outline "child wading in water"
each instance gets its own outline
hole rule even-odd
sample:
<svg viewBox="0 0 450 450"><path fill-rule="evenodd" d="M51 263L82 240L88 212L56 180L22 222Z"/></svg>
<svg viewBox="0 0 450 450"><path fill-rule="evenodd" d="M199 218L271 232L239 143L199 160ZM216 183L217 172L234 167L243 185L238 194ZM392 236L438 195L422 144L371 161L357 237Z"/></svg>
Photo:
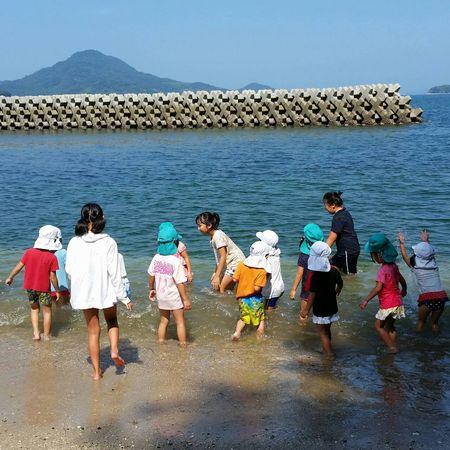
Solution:
<svg viewBox="0 0 450 450"><path fill-rule="evenodd" d="M237 323L235 332L232 336L232 340L236 341L240 339L242 331L246 325L251 324L257 327L256 332L257 338L261 338L264 334L265 327L264 298L261 293L266 283L266 276L267 258L270 248L263 241L259 241L252 244L250 248L250 255L242 262L240 262L234 274L234 280L237 284L236 297L239 303L240 314L240 318Z"/></svg>
<svg viewBox="0 0 450 450"><path fill-rule="evenodd" d="M295 300L297 290L301 281L302 284L300 299L300 306L299 323L303 325L307 323L308 316L311 305L309 302L309 291L310 273L308 269L308 262L311 246L316 242L323 241L324 237L322 230L316 223L309 223L304 227L299 249L300 251L297 264L297 272L290 293L290 299Z"/></svg>
<svg viewBox="0 0 450 450"><path fill-rule="evenodd" d="M343 287L343 280L338 270L330 265L329 257L331 254L331 249L326 243L318 241L313 244L310 249L310 255L308 261L308 268L311 272L309 301L312 305L313 311L312 321L316 324L319 333L324 354L329 357L334 356L331 340L331 324L339 320L337 301L337 297L340 293Z"/></svg>
<svg viewBox="0 0 450 450"><path fill-rule="evenodd" d="M196 223L199 231L204 234L210 236L210 242L213 249L216 261L216 269L211 278L211 284L214 290L224 293L226 289L231 289L233 286L233 276L237 266L245 257L243 253L240 249L222 230L218 229L220 221L220 217L217 213L207 212L203 212L196 217Z"/></svg>
<svg viewBox="0 0 450 450"><path fill-rule="evenodd" d="M187 280L181 260L177 255L177 246L175 242L178 238L178 234L171 222L165 222L160 224L158 235L158 244L157 253L153 258L148 270L149 278L149 299L153 301L157 300L160 314L160 320L157 332L158 341L161 343L165 341L167 328L172 314L176 323L177 333L180 345L186 346L186 331L184 315L184 310L191 310L191 303L187 294L185 284Z"/></svg>
<svg viewBox="0 0 450 450"><path fill-rule="evenodd" d="M438 321L443 312L445 303L449 300L447 294L443 288L440 278L439 271L435 257L435 249L429 244L429 233L425 229L420 236L422 242L412 246L413 252L412 256L408 256L406 251L404 238L403 234L399 233L398 238L403 259L411 269L416 279L419 291L418 305L419 309L417 325L417 330L420 332L424 330L425 324L428 317L431 313L431 327L433 332L438 332L439 328Z"/></svg>
<svg viewBox="0 0 450 450"><path fill-rule="evenodd" d="M177 257L179 257L182 263L186 276L188 282L191 283L193 280L193 274L191 264L186 245L182 242L181 243L182 236L178 234L178 238L175 242L176 247L177 245Z"/></svg>
<svg viewBox="0 0 450 450"><path fill-rule="evenodd" d="M65 268L67 251L62 246L62 237L61 233L58 228L57 236L61 244L61 248L57 250L54 254L58 260L58 264L59 268L56 272L59 288L60 298L57 304L61 305L65 305L69 303L70 299L70 295L69 286L67 278L67 274ZM53 301L56 301L57 297L55 289L51 284L51 297Z"/></svg>
<svg viewBox="0 0 450 450"><path fill-rule="evenodd" d="M358 238L354 228L354 224L352 216L344 206L342 198L342 192L328 192L324 194L323 199L324 206L328 213L333 214L331 229L326 242L331 248L336 242L336 253L331 260L331 264L337 267L345 274L357 274L357 262L360 252L360 248Z"/></svg>
<svg viewBox="0 0 450 450"><path fill-rule="evenodd" d="M267 259L267 269L268 275L266 284L262 291L262 294L265 300L265 308L270 311L271 310L276 309L279 298L283 295L284 289L284 284L281 272L280 257L281 252L277 245L279 239L277 234L270 230L264 230L266 231L256 233L256 237L269 246L269 251Z"/></svg>
<svg viewBox="0 0 450 450"><path fill-rule="evenodd" d="M398 266L394 263L398 255L396 250L384 233L378 233L371 236L365 247L366 251L371 254L373 261L381 265L377 274L376 285L369 294L360 304L360 309L365 309L369 301L373 298L378 295L380 307L376 315L375 328L381 339L388 348L389 353L397 353L395 320L401 318L405 317L404 308L402 298L406 295L407 287L405 280L399 271ZM399 283L403 289L399 290Z"/></svg>
<svg viewBox="0 0 450 450"><path fill-rule="evenodd" d="M39 238L34 242L34 247L25 251L20 261L11 272L9 276L5 281L7 285L11 285L15 276L25 267L25 272L23 284L23 288L27 291L30 308L30 314L33 331L33 340L40 340L39 323L39 311L42 306L44 332L42 336L44 340L50 339L52 319L52 301L50 291L50 280L55 290L56 300L59 301L60 297L58 281L56 276L56 272L59 268L57 259L53 252L62 248L60 239L61 233L59 229L50 225L46 225L39 229Z"/></svg>

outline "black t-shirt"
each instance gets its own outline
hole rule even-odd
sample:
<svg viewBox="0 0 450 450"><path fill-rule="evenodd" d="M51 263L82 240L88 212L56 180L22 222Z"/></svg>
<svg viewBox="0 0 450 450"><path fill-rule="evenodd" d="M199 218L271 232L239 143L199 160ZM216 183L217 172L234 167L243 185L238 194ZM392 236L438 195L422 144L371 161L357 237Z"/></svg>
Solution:
<svg viewBox="0 0 450 450"><path fill-rule="evenodd" d="M357 254L360 250L359 242L354 227L354 223L351 214L344 208L334 214L332 220L331 231L337 234L336 245L338 255L339 254L343 254L346 250L348 254Z"/></svg>
<svg viewBox="0 0 450 450"><path fill-rule="evenodd" d="M336 295L336 286L343 287L343 281L339 271L335 268L333 266L329 272L312 272L309 288L310 292L314 292L315 296L313 304L313 314L318 317L327 317L337 313L338 311Z"/></svg>

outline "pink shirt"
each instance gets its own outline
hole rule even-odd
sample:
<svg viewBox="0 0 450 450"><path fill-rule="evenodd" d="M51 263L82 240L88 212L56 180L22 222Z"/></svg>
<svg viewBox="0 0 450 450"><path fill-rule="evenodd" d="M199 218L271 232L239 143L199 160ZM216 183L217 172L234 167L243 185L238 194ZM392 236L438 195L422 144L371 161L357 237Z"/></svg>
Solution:
<svg viewBox="0 0 450 450"><path fill-rule="evenodd" d="M400 273L398 267L395 263L390 264L382 264L382 265L377 274L377 282L381 282L383 286L381 291L378 295L381 310L382 309L387 309L403 305L403 303L399 287Z"/></svg>

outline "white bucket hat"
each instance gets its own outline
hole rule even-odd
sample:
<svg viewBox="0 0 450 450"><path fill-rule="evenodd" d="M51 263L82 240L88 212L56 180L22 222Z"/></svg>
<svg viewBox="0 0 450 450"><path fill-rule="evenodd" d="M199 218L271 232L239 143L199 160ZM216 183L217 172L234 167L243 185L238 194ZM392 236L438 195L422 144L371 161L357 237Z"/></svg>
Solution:
<svg viewBox="0 0 450 450"><path fill-rule="evenodd" d="M437 269L437 264L435 258L435 251L434 247L427 242L421 242L417 244L412 246L413 251L415 256L415 268L430 269Z"/></svg>
<svg viewBox="0 0 450 450"><path fill-rule="evenodd" d="M279 238L277 234L274 231L270 230L266 230L263 232L258 232L256 233L256 237L266 244L271 247L276 247L278 243Z"/></svg>
<svg viewBox="0 0 450 450"><path fill-rule="evenodd" d="M244 260L244 264L248 267L253 268L259 268L266 269L267 265L267 260L266 256L268 255L270 248L267 244L261 241L257 241L252 244L250 248L250 255Z"/></svg>
<svg viewBox="0 0 450 450"><path fill-rule="evenodd" d="M61 237L62 237L60 229L54 226L50 225L46 225L41 227L39 231L39 235L38 239L34 242L34 248L47 250L54 251L58 250L62 248Z"/></svg>
<svg viewBox="0 0 450 450"><path fill-rule="evenodd" d="M310 249L310 255L308 261L308 269L312 271L323 272L329 272L331 268L329 257L331 254L331 249L327 243L319 241L313 244Z"/></svg>

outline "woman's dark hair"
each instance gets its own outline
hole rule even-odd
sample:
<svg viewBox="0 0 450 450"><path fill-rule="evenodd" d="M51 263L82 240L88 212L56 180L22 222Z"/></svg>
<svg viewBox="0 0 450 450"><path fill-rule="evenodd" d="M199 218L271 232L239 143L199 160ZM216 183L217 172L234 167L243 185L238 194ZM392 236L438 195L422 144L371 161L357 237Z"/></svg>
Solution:
<svg viewBox="0 0 450 450"><path fill-rule="evenodd" d="M91 231L96 234L101 233L104 229L106 224L106 220L104 217L103 211L99 204L92 203L88 203L83 206L81 210L81 217L78 221L75 226L75 236L81 236L85 234L89 231L88 224L91 223L92 225Z"/></svg>
<svg viewBox="0 0 450 450"><path fill-rule="evenodd" d="M213 229L218 229L220 221L220 215L214 212L210 212L206 211L201 213L197 216L195 220L197 225L202 224L213 227L211 228Z"/></svg>
<svg viewBox="0 0 450 450"><path fill-rule="evenodd" d="M342 194L343 194L342 190L337 192L329 192L325 193L323 197L323 201L328 205L333 206L338 206L338 207L343 205Z"/></svg>

